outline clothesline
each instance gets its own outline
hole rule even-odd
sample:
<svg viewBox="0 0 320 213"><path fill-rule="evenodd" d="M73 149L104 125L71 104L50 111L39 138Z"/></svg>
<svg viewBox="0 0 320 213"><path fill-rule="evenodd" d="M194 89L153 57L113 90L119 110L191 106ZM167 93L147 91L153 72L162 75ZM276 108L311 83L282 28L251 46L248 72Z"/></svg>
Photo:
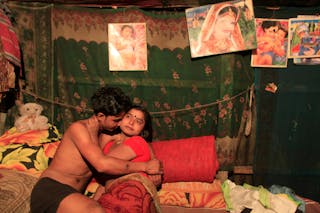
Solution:
<svg viewBox="0 0 320 213"><path fill-rule="evenodd" d="M150 112L151 115L170 114L169 113L185 112L190 111L198 109L206 108L225 102L227 102L236 98L246 93L252 89L252 87L249 87L249 88L229 98L221 100L219 100L206 104L204 104L188 108L179 109L163 111L154 112ZM34 93L26 90L25 90L20 91L24 94L25 94L29 95L33 97L37 100L41 100L51 104L58 105L64 107L73 109L77 110L80 108L75 106L63 103L56 101L51 100L43 97L41 97ZM83 111L92 112L93 112L93 110L89 108L82 108Z"/></svg>

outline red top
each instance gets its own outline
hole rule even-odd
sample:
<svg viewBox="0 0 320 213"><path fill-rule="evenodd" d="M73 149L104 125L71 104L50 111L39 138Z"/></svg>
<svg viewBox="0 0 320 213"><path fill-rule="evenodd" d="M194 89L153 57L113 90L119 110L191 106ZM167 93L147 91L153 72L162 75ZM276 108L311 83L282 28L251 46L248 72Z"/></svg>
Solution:
<svg viewBox="0 0 320 213"><path fill-rule="evenodd" d="M123 144L130 147L134 152L136 155L136 157L130 161L134 162L145 162L150 160L151 158L151 156L148 143L140 136L132 136L124 141ZM114 141L110 141L105 145L103 149L103 153L106 154L108 153L111 147L114 143Z"/></svg>

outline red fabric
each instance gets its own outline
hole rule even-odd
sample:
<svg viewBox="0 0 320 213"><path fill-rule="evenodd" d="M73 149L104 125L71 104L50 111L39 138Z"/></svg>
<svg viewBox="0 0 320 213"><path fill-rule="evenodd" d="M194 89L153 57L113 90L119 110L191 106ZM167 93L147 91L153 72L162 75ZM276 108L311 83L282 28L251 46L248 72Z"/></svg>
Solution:
<svg viewBox="0 0 320 213"><path fill-rule="evenodd" d="M13 27L8 17L4 14L2 10L0 10L0 36L3 48L3 50L7 59L11 62L17 66L21 67L21 60L20 49L18 39L13 29Z"/></svg>
<svg viewBox="0 0 320 213"><path fill-rule="evenodd" d="M216 172L219 168L219 164L217 158L215 146L215 140L214 136L199 136L201 137L196 137L181 139L162 141L156 141L151 143L156 157L163 163L164 174L163 175L163 183L178 182L183 182L213 182Z"/></svg>
<svg viewBox="0 0 320 213"><path fill-rule="evenodd" d="M20 50L18 40L16 35L13 29L13 27L8 17L4 14L3 10L0 9L0 92L6 92L13 86L9 83L11 78L12 72L10 69L9 62L21 68L21 61Z"/></svg>
<svg viewBox="0 0 320 213"><path fill-rule="evenodd" d="M132 136L123 142L123 144L128 146L135 152L136 156L135 158L130 161L134 162L145 162L150 160L151 158L150 149L149 151L149 146L145 140L140 136ZM106 154L108 153L111 147L114 143L112 140L105 145L103 149L103 153ZM146 176L148 175L142 172L140 174L144 176Z"/></svg>
<svg viewBox="0 0 320 213"><path fill-rule="evenodd" d="M138 181L134 180L128 180L119 184L115 184L109 189L107 193L103 194L98 201L103 207L107 213L152 213L157 211L154 205L152 196L151 196L143 185L143 184Z"/></svg>

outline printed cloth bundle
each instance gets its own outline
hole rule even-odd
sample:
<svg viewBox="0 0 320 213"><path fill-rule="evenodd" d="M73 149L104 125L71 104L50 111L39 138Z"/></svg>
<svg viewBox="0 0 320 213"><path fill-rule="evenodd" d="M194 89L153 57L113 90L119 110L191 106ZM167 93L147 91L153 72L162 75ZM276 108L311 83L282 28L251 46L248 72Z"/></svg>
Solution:
<svg viewBox="0 0 320 213"><path fill-rule="evenodd" d="M105 193L99 198L98 202L105 208L106 212L117 212L122 213L129 212L152 213L157 213L161 212L159 201L156 188L154 184L147 178L137 173L126 175L116 179L109 184Z"/></svg>
<svg viewBox="0 0 320 213"><path fill-rule="evenodd" d="M164 183L158 193L161 205L181 206L191 208L204 208L221 209L225 209L226 205L221 187L221 180L215 179L212 183L200 182L182 182L168 183Z"/></svg>
<svg viewBox="0 0 320 213"><path fill-rule="evenodd" d="M0 138L0 168L11 169L21 171L25 171L34 175L39 176L42 172L42 171L48 167L50 161L53 157L60 143L61 135L55 126L49 124L49 128L46 130L32 130L24 132L18 132L15 127L12 128L5 132Z"/></svg>
<svg viewBox="0 0 320 213"><path fill-rule="evenodd" d="M282 212L291 213L295 213L297 209L301 202L291 198L292 196L284 193L274 194L269 191L265 188L261 186L258 187L252 186L248 184L238 185L233 182L227 179L222 185L223 192L227 206L227 210L231 213L241 213L245 209L251 209L251 212L264 213L284 213Z"/></svg>

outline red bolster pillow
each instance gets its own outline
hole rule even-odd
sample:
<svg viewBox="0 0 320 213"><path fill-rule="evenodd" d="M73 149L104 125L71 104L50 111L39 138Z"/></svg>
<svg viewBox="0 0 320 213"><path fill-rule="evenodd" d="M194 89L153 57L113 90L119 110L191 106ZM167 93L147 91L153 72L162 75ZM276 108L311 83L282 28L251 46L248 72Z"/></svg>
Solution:
<svg viewBox="0 0 320 213"><path fill-rule="evenodd" d="M163 183L178 182L213 182L216 173L219 168L219 164L217 158L215 146L215 140L214 136L200 136L198 137L194 137L182 139L178 139L162 141L155 141L151 143L156 157L163 163L164 174L163 175Z"/></svg>

